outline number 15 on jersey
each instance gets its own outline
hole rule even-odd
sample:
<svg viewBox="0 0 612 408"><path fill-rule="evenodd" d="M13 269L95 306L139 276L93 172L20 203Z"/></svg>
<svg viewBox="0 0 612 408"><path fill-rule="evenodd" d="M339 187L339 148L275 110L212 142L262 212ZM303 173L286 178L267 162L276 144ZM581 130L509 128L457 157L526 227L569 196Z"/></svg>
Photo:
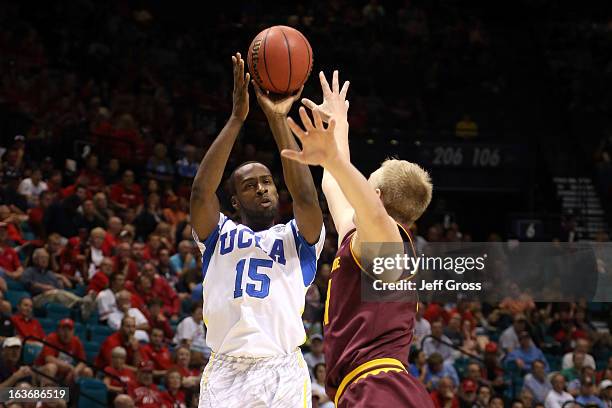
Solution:
<svg viewBox="0 0 612 408"><path fill-rule="evenodd" d="M245 267L248 261L247 277L255 283L247 283L245 289L247 295L257 298L263 298L268 297L270 285L270 279L268 275L257 270L265 268L271 269L273 265L273 261L269 259L247 258L239 261L236 266L236 276L234 294L234 298L238 298L243 295L243 291L242 287L243 283L243 278Z"/></svg>

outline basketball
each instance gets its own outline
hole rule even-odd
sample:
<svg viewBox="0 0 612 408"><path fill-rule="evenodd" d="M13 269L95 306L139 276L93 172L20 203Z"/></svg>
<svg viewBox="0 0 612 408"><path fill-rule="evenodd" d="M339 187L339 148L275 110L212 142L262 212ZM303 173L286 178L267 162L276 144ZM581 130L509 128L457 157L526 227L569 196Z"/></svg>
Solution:
<svg viewBox="0 0 612 408"><path fill-rule="evenodd" d="M313 62L313 54L311 46L305 36L296 29L286 26L273 26L262 31L256 36L249 47L247 61L250 73L260 87L273 93L282 94L289 94L298 90L306 81L311 71Z"/></svg>

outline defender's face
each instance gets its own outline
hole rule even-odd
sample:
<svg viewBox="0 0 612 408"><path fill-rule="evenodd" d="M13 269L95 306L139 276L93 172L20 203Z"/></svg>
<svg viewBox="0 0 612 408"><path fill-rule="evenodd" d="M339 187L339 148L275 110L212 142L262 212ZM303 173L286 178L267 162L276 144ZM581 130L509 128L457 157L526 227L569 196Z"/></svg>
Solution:
<svg viewBox="0 0 612 408"><path fill-rule="evenodd" d="M243 211L252 217L268 219L273 219L276 214L278 206L278 193L271 174L268 168L262 164L258 163L252 163L244 166L237 170L234 176L234 182L236 193L232 201L234 208Z"/></svg>

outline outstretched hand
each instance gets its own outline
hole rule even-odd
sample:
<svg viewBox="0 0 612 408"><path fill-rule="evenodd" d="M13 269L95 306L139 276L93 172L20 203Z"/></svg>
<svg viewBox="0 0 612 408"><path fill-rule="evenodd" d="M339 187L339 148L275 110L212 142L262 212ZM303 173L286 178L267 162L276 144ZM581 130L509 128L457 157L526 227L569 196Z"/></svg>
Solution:
<svg viewBox="0 0 612 408"><path fill-rule="evenodd" d="M262 90L258 84L253 80L253 86L256 92L257 100L260 106L268 118L279 117L286 117L295 101L299 99L303 90L303 85L298 91L292 95L284 96L271 95L268 91Z"/></svg>
<svg viewBox="0 0 612 408"><path fill-rule="evenodd" d="M325 167L333 161L337 159L338 153L336 142L333 136L335 125L335 119L331 119L326 129L319 111L316 107L313 111L314 124L308 115L304 107L300 107L299 112L304 128L303 130L291 117L287 119L289 127L302 144L302 150L298 151L287 149L282 150L281 155L285 158L309 165L320 165Z"/></svg>
<svg viewBox="0 0 612 408"><path fill-rule="evenodd" d="M328 122L330 118L334 118L337 120L346 120L349 103L346 99L347 92L350 85L350 81L345 81L341 90L339 86L339 79L338 70L334 70L332 78L332 86L331 88L323 72L319 72L319 77L323 94L323 102L319 105L318 105L309 99L305 98L302 99L302 104L312 110L318 109L324 122Z"/></svg>
<svg viewBox="0 0 612 408"><path fill-rule="evenodd" d="M248 87L250 80L250 73L244 73L244 60L242 59L241 54L237 52L232 58L234 83L233 92L233 103L232 116L242 121L246 120L249 110L249 98Z"/></svg>

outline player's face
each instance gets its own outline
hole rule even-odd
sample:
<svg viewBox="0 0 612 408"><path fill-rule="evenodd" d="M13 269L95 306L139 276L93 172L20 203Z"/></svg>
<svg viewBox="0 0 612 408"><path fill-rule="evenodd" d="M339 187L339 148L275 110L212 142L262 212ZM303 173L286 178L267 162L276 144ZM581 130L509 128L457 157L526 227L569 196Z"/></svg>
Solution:
<svg viewBox="0 0 612 408"><path fill-rule="evenodd" d="M232 198L232 204L235 209L239 210L246 220L252 223L259 224L259 223L268 224L275 218L278 206L278 193L271 174L267 167L259 163L250 163L238 169L234 175L234 184L236 193Z"/></svg>

